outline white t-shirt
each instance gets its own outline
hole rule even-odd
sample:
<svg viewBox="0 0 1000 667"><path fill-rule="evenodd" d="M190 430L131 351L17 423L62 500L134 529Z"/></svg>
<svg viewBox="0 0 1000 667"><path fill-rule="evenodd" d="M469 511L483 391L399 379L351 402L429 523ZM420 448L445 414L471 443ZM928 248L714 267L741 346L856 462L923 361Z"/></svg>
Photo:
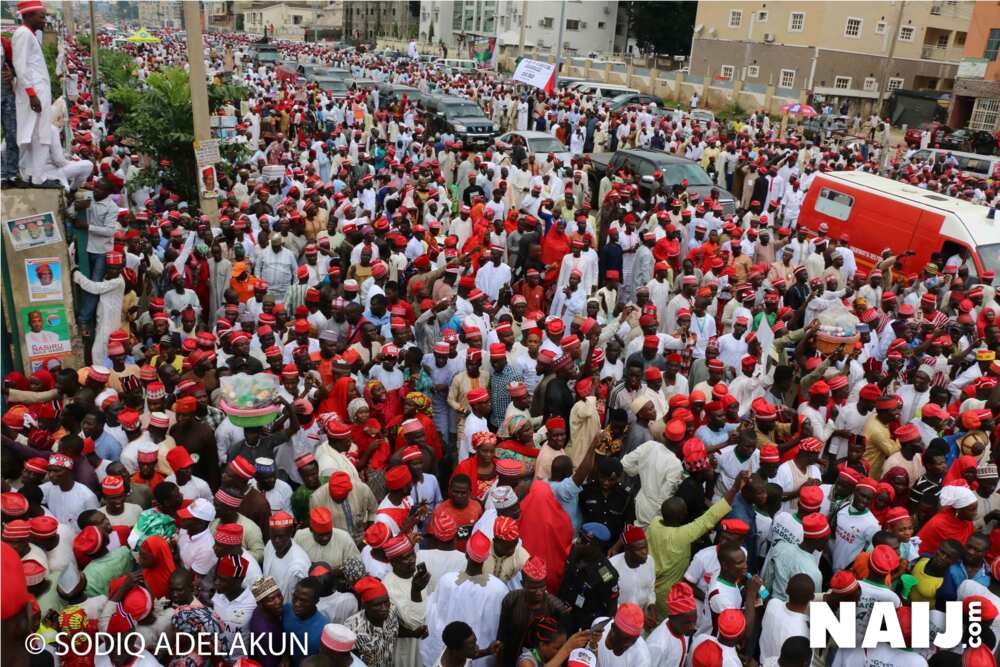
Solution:
<svg viewBox="0 0 1000 667"><path fill-rule="evenodd" d="M782 645L787 638L795 636L809 637L808 615L788 610L787 603L776 599L767 604L762 623L762 632L760 640L761 658L777 657L780 653Z"/></svg>
<svg viewBox="0 0 1000 667"><path fill-rule="evenodd" d="M39 487L43 495L43 501L58 521L65 524L75 524L79 514L85 510L98 509L99 503L95 494L86 486L76 481L68 492L49 482L45 482Z"/></svg>
<svg viewBox="0 0 1000 667"><path fill-rule="evenodd" d="M627 603L634 603L644 608L648 605L655 603L655 567L651 557L647 557L644 563L635 568L630 567L626 561L624 553L618 553L609 560L619 575L618 583L619 587L619 605Z"/></svg>
<svg viewBox="0 0 1000 667"><path fill-rule="evenodd" d="M880 525L877 519L867 509L862 513L857 513L850 504L838 511L836 526L835 539L832 549L832 563L834 571L848 568L859 553L864 549L876 532L880 531Z"/></svg>

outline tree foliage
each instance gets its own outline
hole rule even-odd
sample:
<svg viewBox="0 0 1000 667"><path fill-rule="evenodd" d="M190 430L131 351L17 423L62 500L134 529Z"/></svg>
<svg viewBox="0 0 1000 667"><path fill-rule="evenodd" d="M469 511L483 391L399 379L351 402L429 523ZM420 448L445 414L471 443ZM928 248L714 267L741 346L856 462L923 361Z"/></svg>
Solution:
<svg viewBox="0 0 1000 667"><path fill-rule="evenodd" d="M157 179L191 202L197 201L196 165L193 147L194 135L189 79L187 73L179 68L174 67L149 75L142 90L126 85L113 88L109 93L109 98L122 112L123 122L115 133L131 143L138 152L151 156L157 164L153 173L142 173L140 182L150 183ZM162 160L170 160L170 167L162 168L157 165Z"/></svg>
<svg viewBox="0 0 1000 667"><path fill-rule="evenodd" d="M656 2L631 1L622 3L626 16L628 36L636 41L641 49L665 55L687 55L690 51L698 3L680 0Z"/></svg>

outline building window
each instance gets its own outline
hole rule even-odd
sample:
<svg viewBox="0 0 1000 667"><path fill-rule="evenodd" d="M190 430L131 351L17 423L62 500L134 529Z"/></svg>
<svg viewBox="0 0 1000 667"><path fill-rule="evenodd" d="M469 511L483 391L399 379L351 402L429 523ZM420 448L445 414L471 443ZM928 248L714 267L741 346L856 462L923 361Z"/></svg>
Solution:
<svg viewBox="0 0 1000 667"><path fill-rule="evenodd" d="M755 79L759 77L759 65L751 65L747 67L747 77Z"/></svg>
<svg viewBox="0 0 1000 667"><path fill-rule="evenodd" d="M722 65L720 69L720 76L722 80L732 80L734 76L734 66L728 65Z"/></svg>
<svg viewBox="0 0 1000 667"><path fill-rule="evenodd" d="M839 76L836 76L834 82L834 89L846 90L851 88L852 77Z"/></svg>
<svg viewBox="0 0 1000 667"><path fill-rule="evenodd" d="M731 10L729 17L729 28L736 28L740 27L742 16L742 10Z"/></svg>
<svg viewBox="0 0 1000 667"><path fill-rule="evenodd" d="M795 70L789 69L780 69L779 86L781 88L789 89L794 86L795 78Z"/></svg>
<svg viewBox="0 0 1000 667"><path fill-rule="evenodd" d="M995 60L1000 50L1000 28L992 28L990 32L986 45L983 56L986 60L991 61Z"/></svg>
<svg viewBox="0 0 1000 667"><path fill-rule="evenodd" d="M299 15L294 15L292 18L292 23L295 25L301 25L303 16Z"/></svg>
<svg viewBox="0 0 1000 667"><path fill-rule="evenodd" d="M580 28L580 21L573 19L566 19L566 30L578 31Z"/></svg>
<svg viewBox="0 0 1000 667"><path fill-rule="evenodd" d="M606 25L606 23L602 21L599 21L598 24L598 29L602 30L605 29Z"/></svg>
<svg viewBox="0 0 1000 667"><path fill-rule="evenodd" d="M543 17L539 23L540 27L550 29L554 26L554 19L551 17Z"/></svg>
<svg viewBox="0 0 1000 667"><path fill-rule="evenodd" d="M977 98L968 125L969 129L993 132L996 128L999 121L1000 123L1000 98Z"/></svg>
<svg viewBox="0 0 1000 667"><path fill-rule="evenodd" d="M757 22L762 23L766 23L769 15L767 11L757 11Z"/></svg>
<svg viewBox="0 0 1000 667"><path fill-rule="evenodd" d="M881 35L885 34L887 28L887 24L885 20L880 20L876 22L874 30L875 34Z"/></svg>
<svg viewBox="0 0 1000 667"><path fill-rule="evenodd" d="M845 24L844 35L846 37L857 39L861 38L863 21L861 18L853 17L848 17Z"/></svg>
<svg viewBox="0 0 1000 667"><path fill-rule="evenodd" d="M872 77L866 77L864 81L864 91L877 91L878 88L876 79Z"/></svg>
<svg viewBox="0 0 1000 667"><path fill-rule="evenodd" d="M956 31L955 35L954 46L964 46L966 39L967 33L962 31Z"/></svg>
<svg viewBox="0 0 1000 667"><path fill-rule="evenodd" d="M912 42L915 31L915 28L912 26L900 26L899 37L898 36L899 41L908 42Z"/></svg>
<svg viewBox="0 0 1000 667"><path fill-rule="evenodd" d="M791 12L789 19L789 23L788 30L791 32L802 32L804 28L805 12Z"/></svg>
<svg viewBox="0 0 1000 667"><path fill-rule="evenodd" d="M888 79L886 87L888 92L891 92L903 88L904 79L897 77L892 77Z"/></svg>
<svg viewBox="0 0 1000 667"><path fill-rule="evenodd" d="M938 36L937 41L937 47L941 49L946 49L948 46L949 37L947 33Z"/></svg>

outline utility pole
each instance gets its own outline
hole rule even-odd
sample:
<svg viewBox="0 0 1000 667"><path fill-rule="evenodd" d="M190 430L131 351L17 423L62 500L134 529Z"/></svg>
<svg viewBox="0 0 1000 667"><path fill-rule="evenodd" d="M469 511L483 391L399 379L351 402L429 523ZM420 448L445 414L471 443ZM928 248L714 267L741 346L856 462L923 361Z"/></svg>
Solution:
<svg viewBox="0 0 1000 667"><path fill-rule="evenodd" d="M873 113L881 118L882 114L882 107L887 86L886 80L887 70L891 65L901 25L902 18L906 2L902 0L899 4L895 25L891 26L889 38L889 48L887 56L884 60L882 66L882 75L879 84L879 93Z"/></svg>
<svg viewBox="0 0 1000 667"><path fill-rule="evenodd" d="M203 38L201 20L200 2L183 2L183 14L187 43L187 50L195 142L199 144L212 140L210 126ZM217 224L218 206L216 197L202 197L199 189L200 209L209 219L212 224ZM210 165L197 164L198 169Z"/></svg>
<svg viewBox="0 0 1000 667"><path fill-rule="evenodd" d="M528 3L527 0L522 0L521 7L521 17L519 36L519 48L518 55L523 57L525 44Z"/></svg>
<svg viewBox="0 0 1000 667"><path fill-rule="evenodd" d="M75 35L76 29L74 10L72 1L67 0L67 1L63 3L63 18L67 35Z"/></svg>
<svg viewBox="0 0 1000 667"><path fill-rule="evenodd" d="M560 13L556 56L554 85L558 90L558 84L562 61L563 34L565 25L565 20L566 0L561 0L560 7Z"/></svg>
<svg viewBox="0 0 1000 667"><path fill-rule="evenodd" d="M99 108L99 104L98 57L98 46L96 30L95 2L88 3L89 8L90 28L91 72L91 94L95 110Z"/></svg>

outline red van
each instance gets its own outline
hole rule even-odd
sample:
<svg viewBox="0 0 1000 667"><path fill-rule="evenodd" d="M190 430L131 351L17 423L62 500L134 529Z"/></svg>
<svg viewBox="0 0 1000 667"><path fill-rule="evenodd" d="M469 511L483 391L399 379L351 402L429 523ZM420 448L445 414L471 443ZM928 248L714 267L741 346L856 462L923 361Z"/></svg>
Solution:
<svg viewBox="0 0 1000 667"><path fill-rule="evenodd" d="M846 233L859 267L871 268L879 258L882 250L889 247L897 255L912 249L916 254L902 259L904 273L919 273L936 251L947 259L964 246L972 258L970 274L978 275L987 269L1000 273L1000 224L992 218L987 207L939 194L904 183L860 171L818 173L809 187L797 223L816 234L821 223L828 225L828 236L835 239Z"/></svg>

